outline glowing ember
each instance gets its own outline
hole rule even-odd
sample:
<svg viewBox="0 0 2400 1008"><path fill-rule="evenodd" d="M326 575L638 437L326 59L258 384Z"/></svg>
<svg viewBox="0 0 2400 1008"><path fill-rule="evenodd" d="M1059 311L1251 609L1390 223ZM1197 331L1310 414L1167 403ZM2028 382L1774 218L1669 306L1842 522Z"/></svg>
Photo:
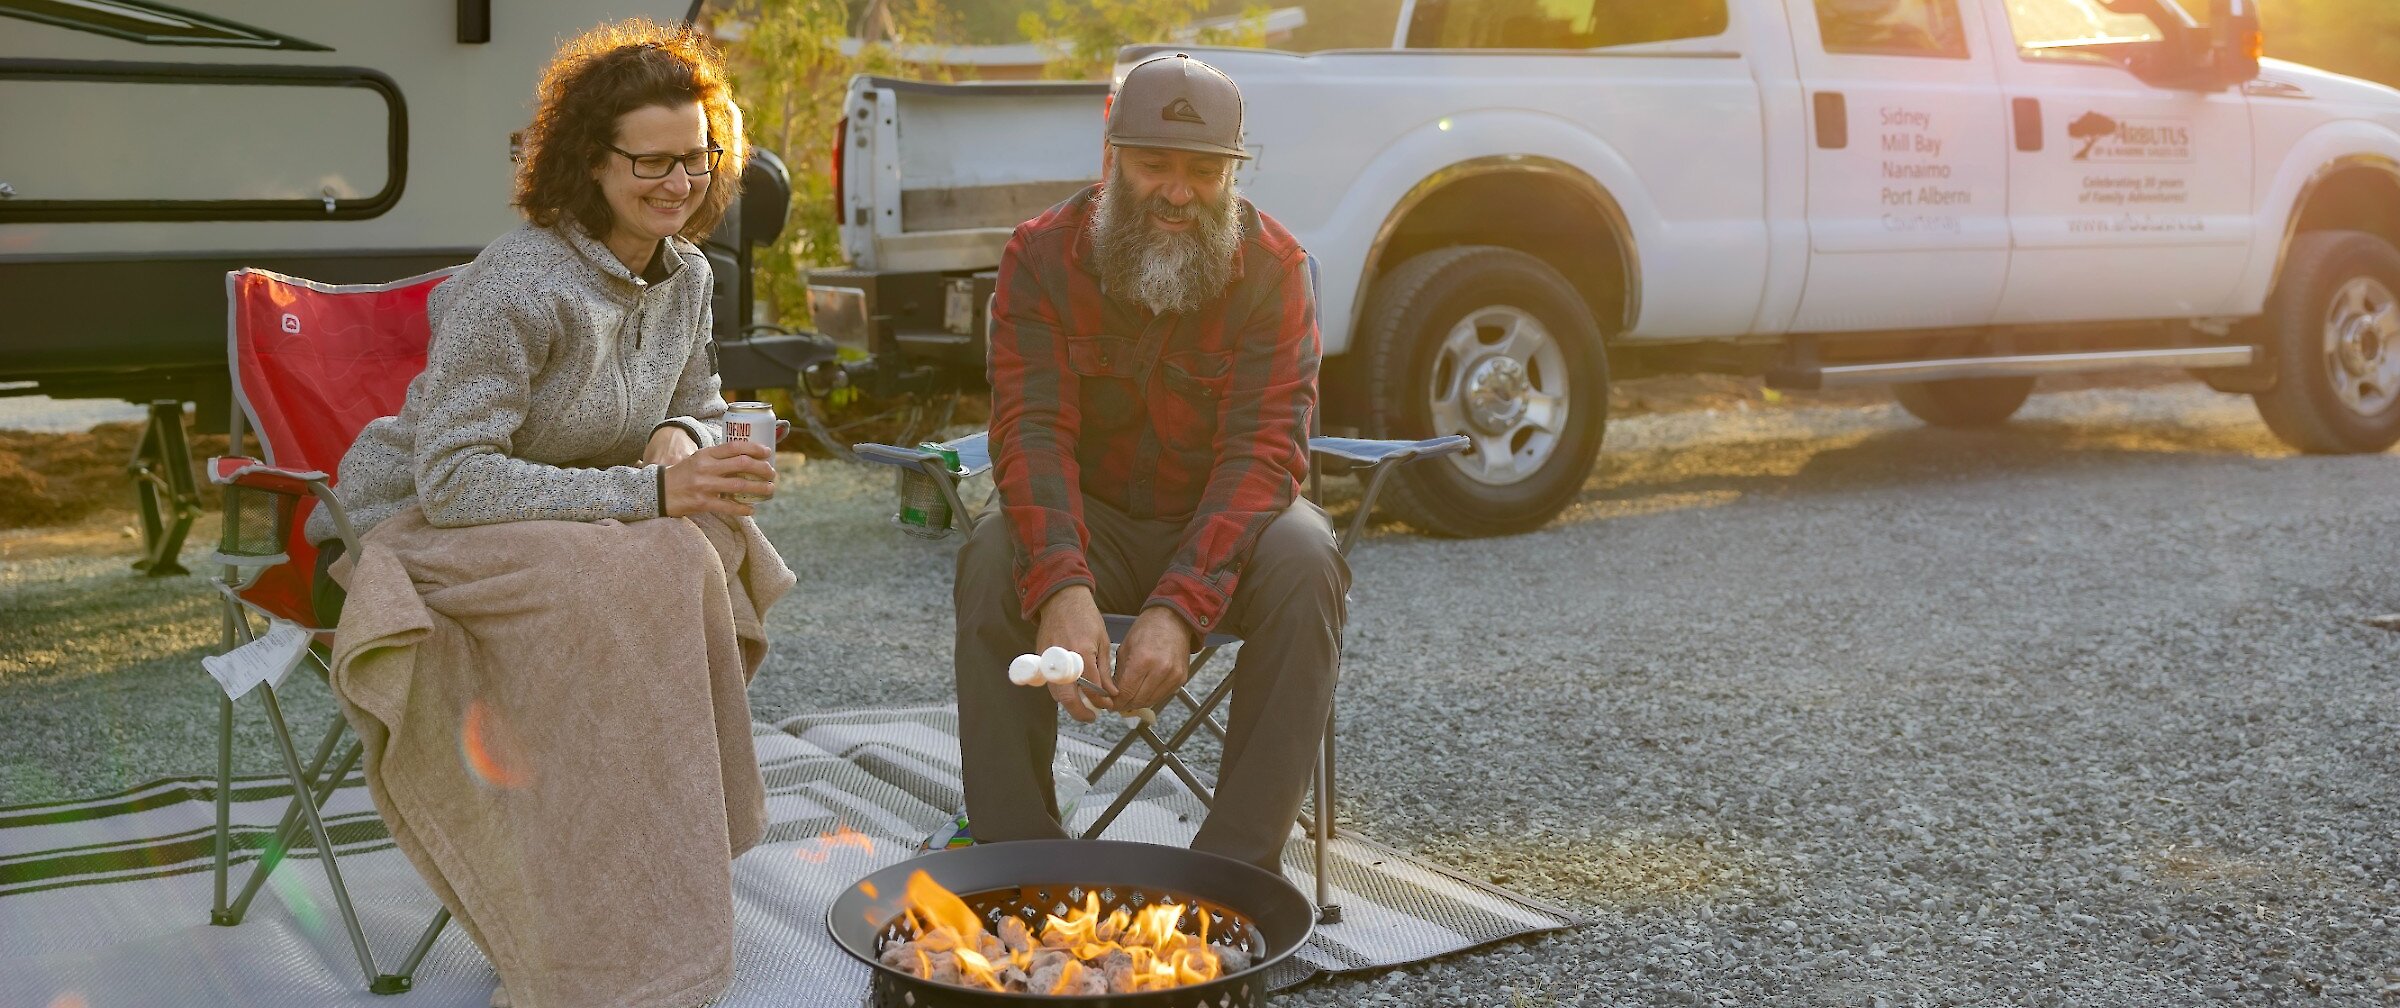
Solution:
<svg viewBox="0 0 2400 1008"><path fill-rule="evenodd" d="M879 956L883 965L925 980L979 990L1056 995L1102 995L1146 992L1208 982L1248 967L1251 959L1243 949L1208 943L1209 915L1184 904L1161 902L1131 912L1121 909L1101 915L1097 893L1087 893L1084 903L1061 916L1047 915L1038 934L1017 916L1002 918L998 936L988 932L969 905L919 870L909 877L902 914L910 938L887 946ZM1195 920L1196 935L1180 927L1188 915Z"/></svg>

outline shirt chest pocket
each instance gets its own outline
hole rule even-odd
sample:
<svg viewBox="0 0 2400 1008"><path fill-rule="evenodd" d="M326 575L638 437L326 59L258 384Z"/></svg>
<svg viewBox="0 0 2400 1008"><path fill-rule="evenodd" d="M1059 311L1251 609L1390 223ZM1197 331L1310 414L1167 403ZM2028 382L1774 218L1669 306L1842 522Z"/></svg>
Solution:
<svg viewBox="0 0 2400 1008"><path fill-rule="evenodd" d="M1079 391L1080 411L1087 425L1113 428L1128 425L1139 415L1133 340L1121 337L1093 336L1089 337L1069 337L1066 342L1068 370L1075 375Z"/></svg>
<svg viewBox="0 0 2400 1008"><path fill-rule="evenodd" d="M1164 441L1178 447L1204 449L1213 446L1220 409L1232 382L1231 352L1193 351L1172 352L1161 361L1161 371L1170 401L1153 410Z"/></svg>
<svg viewBox="0 0 2400 1008"><path fill-rule="evenodd" d="M1182 398L1213 413L1231 382L1231 352L1184 351L1168 355L1162 362L1164 374L1169 388Z"/></svg>

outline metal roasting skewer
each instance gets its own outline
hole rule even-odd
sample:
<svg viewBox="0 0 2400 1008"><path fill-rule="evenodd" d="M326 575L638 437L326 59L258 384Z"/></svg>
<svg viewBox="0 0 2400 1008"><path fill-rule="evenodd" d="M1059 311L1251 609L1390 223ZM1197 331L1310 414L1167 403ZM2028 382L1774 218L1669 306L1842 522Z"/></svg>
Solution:
<svg viewBox="0 0 2400 1008"><path fill-rule="evenodd" d="M1146 707L1127 712L1117 712L1121 716L1139 719L1144 726L1155 725L1156 717L1155 709ZM1088 692L1096 696L1106 697L1110 695L1101 687L1087 678L1080 676L1074 681Z"/></svg>

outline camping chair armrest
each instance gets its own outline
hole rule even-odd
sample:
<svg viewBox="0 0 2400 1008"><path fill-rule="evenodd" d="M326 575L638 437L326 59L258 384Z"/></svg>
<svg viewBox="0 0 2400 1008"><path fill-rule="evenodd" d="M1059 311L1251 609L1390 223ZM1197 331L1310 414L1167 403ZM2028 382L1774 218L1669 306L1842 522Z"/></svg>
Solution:
<svg viewBox="0 0 2400 1008"><path fill-rule="evenodd" d="M312 494L311 484L328 483L328 474L312 470L304 471L278 468L250 458L236 456L220 456L209 459L208 473L211 482L220 485L238 486L293 496L307 496Z"/></svg>
<svg viewBox="0 0 2400 1008"><path fill-rule="evenodd" d="M947 536L954 522L958 528L971 528L973 514L959 487L964 481L989 470L990 464L983 433L937 446L955 452L961 461L955 469L941 453L929 448L912 448L876 443L853 444L852 451L861 461L902 469L903 512L907 510L908 475L914 473L931 482L949 508L951 519L932 532L919 534L929 538ZM894 515L894 522L909 525L900 515Z"/></svg>
<svg viewBox="0 0 2400 1008"><path fill-rule="evenodd" d="M1349 462L1360 478L1363 489L1359 507L1337 541L1338 549L1345 554L1366 527L1386 479L1396 470L1420 460L1458 453L1472 444L1465 435L1450 435L1422 440L1377 440L1314 436L1308 441L1312 454Z"/></svg>
<svg viewBox="0 0 2400 1008"><path fill-rule="evenodd" d="M347 551L355 554L358 548L357 538L345 508L331 490L330 476L322 471L283 469L250 458L238 456L220 456L209 459L208 472L211 483L230 488L237 487L293 497L313 497L327 510Z"/></svg>
<svg viewBox="0 0 2400 1008"><path fill-rule="evenodd" d="M992 465L987 431L978 431L935 446L957 453L959 460L957 467L949 471L960 481L988 473ZM853 445L852 449L862 460L886 465L905 466L929 463L940 465L942 460L933 450L924 448L908 448L890 445L870 443Z"/></svg>

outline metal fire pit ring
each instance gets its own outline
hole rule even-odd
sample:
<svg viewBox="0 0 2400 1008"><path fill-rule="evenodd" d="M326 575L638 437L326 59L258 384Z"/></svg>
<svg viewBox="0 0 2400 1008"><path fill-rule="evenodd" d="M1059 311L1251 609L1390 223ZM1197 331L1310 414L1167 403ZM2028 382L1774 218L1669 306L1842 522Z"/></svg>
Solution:
<svg viewBox="0 0 2400 1008"><path fill-rule="evenodd" d="M1047 1005L1081 1008L1259 1008L1267 1003L1266 970L1294 953L1310 935L1315 917L1311 901L1284 879L1243 862L1177 847L1107 840L1042 840L984 844L935 852L876 871L844 891L828 911L827 927L838 946L867 964L872 974L866 1003L873 1008L928 1008ZM907 939L900 913L908 877L918 869L961 898L996 932L1003 915L1017 914L1038 931L1043 917L1082 905L1088 892L1097 894L1103 915L1118 908L1133 909L1165 899L1196 904L1212 915L1210 942L1243 947L1255 957L1249 967L1211 981L1167 990L1111 995L1064 996L980 991L927 981L882 965L877 957L887 944Z"/></svg>

